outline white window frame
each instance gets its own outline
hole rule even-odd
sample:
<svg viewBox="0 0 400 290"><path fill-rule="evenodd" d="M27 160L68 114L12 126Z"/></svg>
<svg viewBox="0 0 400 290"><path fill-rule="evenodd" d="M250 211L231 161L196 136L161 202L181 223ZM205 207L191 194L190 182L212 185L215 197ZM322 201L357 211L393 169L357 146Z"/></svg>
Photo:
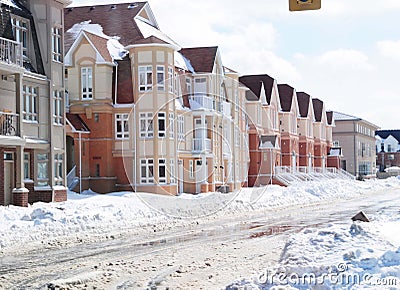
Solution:
<svg viewBox="0 0 400 290"><path fill-rule="evenodd" d="M193 160L189 160L189 177L190 179L194 179L194 162Z"/></svg>
<svg viewBox="0 0 400 290"><path fill-rule="evenodd" d="M165 67L163 66L157 65L156 68L157 86L157 90L160 91L165 91Z"/></svg>
<svg viewBox="0 0 400 290"><path fill-rule="evenodd" d="M175 124L174 113L169 113L169 135L171 139L173 139L175 135L174 132L175 134L174 126Z"/></svg>
<svg viewBox="0 0 400 290"><path fill-rule="evenodd" d="M186 87L186 88L188 96L191 96L192 94L192 82L191 78L187 78L185 79Z"/></svg>
<svg viewBox="0 0 400 290"><path fill-rule="evenodd" d="M167 180L167 176L166 159L164 158L159 158L158 161L158 180L159 184L166 184Z"/></svg>
<svg viewBox="0 0 400 290"><path fill-rule="evenodd" d="M21 44L23 56L27 56L28 45L29 41L29 21L20 17L12 16L11 20L12 24L12 29L15 40Z"/></svg>
<svg viewBox="0 0 400 290"><path fill-rule="evenodd" d="M63 154L61 153L56 153L54 156L54 181L56 185L63 185Z"/></svg>
<svg viewBox="0 0 400 290"><path fill-rule="evenodd" d="M158 123L157 121L158 127L158 137L161 138L165 138L166 136L166 113L164 112L158 112L157 117L158 115Z"/></svg>
<svg viewBox="0 0 400 290"><path fill-rule="evenodd" d="M62 92L57 90L54 90L53 93L53 124L60 125L64 125L63 121L63 116L64 112L63 111Z"/></svg>
<svg viewBox="0 0 400 290"><path fill-rule="evenodd" d="M47 186L48 184L49 178L49 174L48 169L49 171L48 165L49 161L48 157L49 153L38 153L36 154L37 174L37 186Z"/></svg>
<svg viewBox="0 0 400 290"><path fill-rule="evenodd" d="M82 100L92 100L93 98L93 68L91 67L81 67L81 96Z"/></svg>
<svg viewBox="0 0 400 290"><path fill-rule="evenodd" d="M154 184L154 159L150 158L148 159L140 159L140 183L143 184Z"/></svg>
<svg viewBox="0 0 400 290"><path fill-rule="evenodd" d="M30 153L28 152L24 152L24 180L29 180L31 178L30 165Z"/></svg>
<svg viewBox="0 0 400 290"><path fill-rule="evenodd" d="M170 161L170 183L172 184L176 184L176 176L175 167L175 163L173 158L171 158Z"/></svg>
<svg viewBox="0 0 400 290"><path fill-rule="evenodd" d="M140 137L141 138L153 138L154 136L154 130L153 113L149 112L143 112L139 114Z"/></svg>
<svg viewBox="0 0 400 290"><path fill-rule="evenodd" d="M115 137L118 141L119 140L129 139L129 114L125 113L126 114L115 114Z"/></svg>
<svg viewBox="0 0 400 290"><path fill-rule="evenodd" d="M177 118L177 122L178 136L178 140L184 140L185 135L184 128L184 115L178 115Z"/></svg>
<svg viewBox="0 0 400 290"><path fill-rule="evenodd" d="M180 79L178 73L174 73L175 85L174 91L176 95L180 95Z"/></svg>
<svg viewBox="0 0 400 290"><path fill-rule="evenodd" d="M173 76L174 76L173 72L173 68L169 67L168 68L168 80L169 88L169 92L173 93L174 91L174 81Z"/></svg>
<svg viewBox="0 0 400 290"><path fill-rule="evenodd" d="M153 83L153 69L151 65L147 65L145 66L139 66L138 69L139 90L141 92L152 91Z"/></svg>
<svg viewBox="0 0 400 290"><path fill-rule="evenodd" d="M23 85L23 89L24 105L23 117L24 121L34 122L37 123L38 117L37 107L38 97L38 88L33 86L25 85Z"/></svg>
<svg viewBox="0 0 400 290"><path fill-rule="evenodd" d="M62 28L60 27L53 27L52 30L52 57L53 61L60 62L62 62Z"/></svg>

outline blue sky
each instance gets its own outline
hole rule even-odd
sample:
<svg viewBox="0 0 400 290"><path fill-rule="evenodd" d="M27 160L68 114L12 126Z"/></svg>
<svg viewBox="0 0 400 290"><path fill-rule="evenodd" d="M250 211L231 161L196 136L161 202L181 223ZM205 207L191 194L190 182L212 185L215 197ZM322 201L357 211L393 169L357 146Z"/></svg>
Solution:
<svg viewBox="0 0 400 290"><path fill-rule="evenodd" d="M286 83L325 102L326 108L361 117L385 129L400 129L399 113L400 89L400 0L350 0L322 0L322 10L289 13L287 0L253 0L249 1L225 0L204 0L200 1L184 0L148 0L161 29L183 47L204 46L219 46L224 65L237 71L241 74L266 73L277 79L278 83ZM85 5L128 2L130 1L90 0L74 0L72 5Z"/></svg>

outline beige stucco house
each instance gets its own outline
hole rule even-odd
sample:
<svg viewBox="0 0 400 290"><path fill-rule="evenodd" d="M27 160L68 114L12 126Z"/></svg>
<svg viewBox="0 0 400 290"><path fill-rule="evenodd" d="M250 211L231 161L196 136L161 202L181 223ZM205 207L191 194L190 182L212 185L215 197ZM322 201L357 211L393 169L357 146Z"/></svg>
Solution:
<svg viewBox="0 0 400 290"><path fill-rule="evenodd" d="M131 3L69 8L65 10L68 52L66 58L69 100L69 151L75 160L67 167L80 178L81 189L91 188L100 192L127 189L156 193L177 194L184 192L195 193L219 190L228 191L239 188L245 182L248 163L245 147L247 143L245 119L239 109L245 95L239 88L237 73L224 67L217 47L182 48L160 30L148 2ZM133 19L132 23L117 27L110 20ZM76 130L77 126L84 130Z"/></svg>
<svg viewBox="0 0 400 290"><path fill-rule="evenodd" d="M63 30L64 22L63 9L71 1L53 0L45 0L39 1L12 1L2 2L0 9L1 16L0 63L0 205L13 204L23 206L36 201L61 201L67 198L65 183L65 140L64 117L64 95Z"/></svg>
<svg viewBox="0 0 400 290"><path fill-rule="evenodd" d="M376 168L375 132L379 127L361 118L338 112L333 112L333 118L335 123L335 127L333 127L333 143L340 146L342 148L343 156L341 163L341 168L356 176L375 176Z"/></svg>

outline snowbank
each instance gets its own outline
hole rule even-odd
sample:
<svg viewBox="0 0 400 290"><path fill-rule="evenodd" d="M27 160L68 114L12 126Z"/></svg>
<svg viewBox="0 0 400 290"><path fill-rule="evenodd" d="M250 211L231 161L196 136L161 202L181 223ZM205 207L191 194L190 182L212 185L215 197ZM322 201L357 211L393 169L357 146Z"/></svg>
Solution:
<svg viewBox="0 0 400 290"><path fill-rule="evenodd" d="M308 228L291 236L287 242L281 256L279 264L252 277L233 282L227 289L343 289L375 289L383 287L387 289L398 289L400 282L400 217L397 210L395 214L390 211L384 213L379 212L369 217L373 220L368 223L346 221L339 223L332 223L323 228ZM372 189L389 187L398 185L398 179L393 178L386 181L372 181L364 184L365 189ZM355 193L361 189L358 184L354 189Z"/></svg>
<svg viewBox="0 0 400 290"><path fill-rule="evenodd" d="M146 193L139 193L121 192L102 195L91 192L86 192L80 195L72 192L68 194L68 201L60 203L36 203L26 208L11 206L0 206L0 248L1 252L15 250L29 246L34 247L35 243L49 244L60 243L68 239L83 240L94 240L103 238L125 230L133 231L145 231L151 229L156 231L175 226L188 227L197 222L211 220L217 216L224 216L233 215L240 218L240 214L246 214L253 211L271 209L301 204L317 203L329 199L348 198L392 187L400 187L400 180L393 178L387 180L362 182L337 180L302 183L285 188L277 186L269 186L257 188L245 188L239 191L228 194L212 193L195 195L165 196ZM397 255L395 249L393 254L387 254L386 259L388 261Z"/></svg>

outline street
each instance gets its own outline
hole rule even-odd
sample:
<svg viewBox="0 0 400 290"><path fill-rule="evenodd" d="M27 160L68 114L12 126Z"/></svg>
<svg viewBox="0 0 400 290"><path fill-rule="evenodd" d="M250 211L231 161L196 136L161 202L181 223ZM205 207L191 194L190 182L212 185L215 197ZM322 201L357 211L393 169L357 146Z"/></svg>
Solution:
<svg viewBox="0 0 400 290"><path fill-rule="evenodd" d="M0 283L3 289L147 289L223 289L233 281L242 277L250 277L277 263L286 241L290 234L308 227L319 227L334 222L347 221L362 209L367 215L372 217L382 211L392 211L397 214L400 208L400 201L397 197L398 189L369 193L365 196L347 200L335 200L307 206L299 206L267 211L258 211L241 216L227 216L216 219L212 216L184 228L167 228L163 231L155 232L149 227L139 235L133 235L127 231L117 236L111 236L108 240L94 243L80 243L66 247L48 247L18 255L3 255L0 259Z"/></svg>

